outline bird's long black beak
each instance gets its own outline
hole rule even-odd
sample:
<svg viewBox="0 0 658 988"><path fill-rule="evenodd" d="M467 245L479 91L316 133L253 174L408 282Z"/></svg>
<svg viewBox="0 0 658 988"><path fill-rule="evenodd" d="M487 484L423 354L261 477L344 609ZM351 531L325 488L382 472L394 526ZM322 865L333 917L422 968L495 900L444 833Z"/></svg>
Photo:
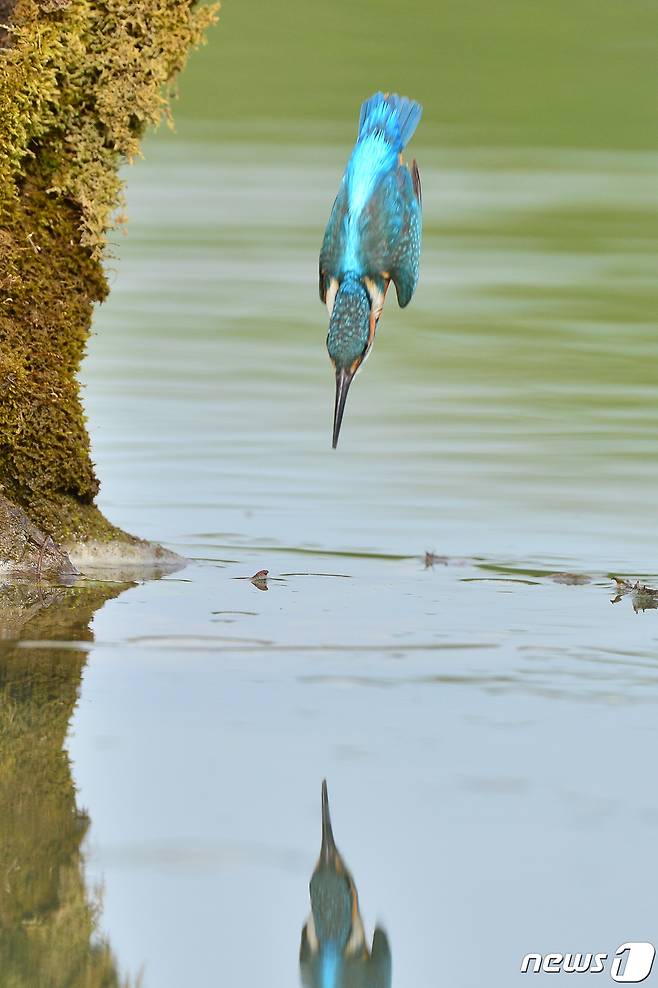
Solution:
<svg viewBox="0 0 658 988"><path fill-rule="evenodd" d="M334 840L331 822L329 806L326 780L322 781L322 839L320 855L320 864L326 866L335 868L336 863L340 856Z"/></svg>
<svg viewBox="0 0 658 988"><path fill-rule="evenodd" d="M332 449L337 447L340 430L347 396L354 374L347 370L343 369L336 370L336 389Z"/></svg>

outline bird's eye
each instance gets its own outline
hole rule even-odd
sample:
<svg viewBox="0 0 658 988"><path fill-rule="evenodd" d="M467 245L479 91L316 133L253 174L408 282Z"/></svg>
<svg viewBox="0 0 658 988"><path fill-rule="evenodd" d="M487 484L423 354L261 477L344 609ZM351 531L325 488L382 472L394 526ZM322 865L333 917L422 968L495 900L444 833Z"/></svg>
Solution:
<svg viewBox="0 0 658 988"><path fill-rule="evenodd" d="M326 304L329 315L331 317L339 285L338 280L334 278L332 278L325 297Z"/></svg>

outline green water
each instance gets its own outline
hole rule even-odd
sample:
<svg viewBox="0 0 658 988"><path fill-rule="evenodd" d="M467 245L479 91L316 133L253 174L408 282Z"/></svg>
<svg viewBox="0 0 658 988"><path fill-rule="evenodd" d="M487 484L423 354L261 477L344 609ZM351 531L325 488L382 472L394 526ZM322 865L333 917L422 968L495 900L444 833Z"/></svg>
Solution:
<svg viewBox="0 0 658 988"><path fill-rule="evenodd" d="M368 944L377 924L385 929L393 959L393 985L508 988L528 951L613 952L625 940L654 940L653 848L658 818L653 772L658 694L658 598L632 585L658 586L656 491L658 487L658 233L654 108L655 6L621 2L531 4L227 3L219 25L182 80L177 133L154 136L128 177L129 238L116 238L111 300L101 307L83 375L103 508L113 522L173 547L191 563L158 581L89 572L76 588L2 597L0 779L2 965L11 986L107 985L143 972L143 988L297 984L300 934L309 912L308 882L320 846L320 780L329 779L335 837L357 883ZM324 347L327 313L316 297L318 245L353 137L360 100L378 87L398 89L422 100L426 112L411 149L421 168L425 225L420 285L408 310L387 302L371 358L351 391L338 452L330 449L334 381ZM262 568L270 572L264 585L248 579Z"/></svg>
<svg viewBox="0 0 658 988"><path fill-rule="evenodd" d="M329 132L352 136L360 99L379 88L410 93L425 105L424 123L417 140L418 148L500 145L637 149L656 148L655 96L658 14L655 4L639 0L552 0L548 5L516 0L488 3L484 0L415 0L403 5L393 0L293 0L286 2L225 0L211 43L194 60L180 86L183 97L177 118L212 126L214 135L224 137L227 125L250 137L264 129L273 136L304 124L306 139L321 142Z"/></svg>

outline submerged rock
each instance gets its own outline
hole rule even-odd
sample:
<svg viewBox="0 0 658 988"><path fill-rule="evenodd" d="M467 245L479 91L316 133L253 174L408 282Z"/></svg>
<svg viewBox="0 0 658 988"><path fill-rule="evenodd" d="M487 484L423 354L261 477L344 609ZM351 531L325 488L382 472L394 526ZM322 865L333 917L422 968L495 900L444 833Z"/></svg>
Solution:
<svg viewBox="0 0 658 988"><path fill-rule="evenodd" d="M152 576L158 576L181 568L186 562L185 558L159 544L131 536L119 530L114 530L120 533L118 537L102 540L87 539L79 542L66 542L65 547L70 558L78 570L84 572L104 570L127 574L130 578Z"/></svg>
<svg viewBox="0 0 658 988"><path fill-rule="evenodd" d="M585 585L591 583L592 579L586 574L570 572L557 572L549 575L550 579L557 583L567 585Z"/></svg>
<svg viewBox="0 0 658 988"><path fill-rule="evenodd" d="M185 562L183 558L157 544L136 538L108 525L109 532L102 538L74 541L61 545L32 521L22 509L0 494L0 577L12 581L49 581L72 583L83 571L97 576L99 570L111 571L114 578L126 575L130 579L148 576L158 576L181 567Z"/></svg>

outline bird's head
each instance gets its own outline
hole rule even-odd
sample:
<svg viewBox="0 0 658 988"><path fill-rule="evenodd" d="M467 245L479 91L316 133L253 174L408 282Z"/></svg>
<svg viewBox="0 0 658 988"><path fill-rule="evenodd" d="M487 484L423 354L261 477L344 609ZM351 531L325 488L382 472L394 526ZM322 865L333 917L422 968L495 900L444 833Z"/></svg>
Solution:
<svg viewBox="0 0 658 988"><path fill-rule="evenodd" d="M354 376L367 355L372 343L373 336L371 314L371 299L362 281L355 277L347 276L335 290L335 296L331 305L329 330L327 338L327 348L336 373L336 390L332 447L336 449L341 426L347 395Z"/></svg>

